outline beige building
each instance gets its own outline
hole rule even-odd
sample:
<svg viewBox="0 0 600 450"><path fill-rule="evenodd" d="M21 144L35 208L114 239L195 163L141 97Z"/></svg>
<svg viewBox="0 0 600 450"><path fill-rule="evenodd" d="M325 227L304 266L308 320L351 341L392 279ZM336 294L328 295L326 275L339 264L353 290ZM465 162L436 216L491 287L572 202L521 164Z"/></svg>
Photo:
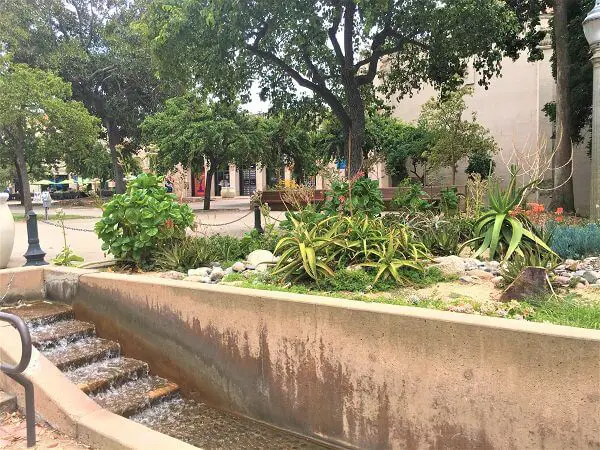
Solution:
<svg viewBox="0 0 600 450"><path fill-rule="evenodd" d="M478 122L488 128L501 149L500 153L495 156L496 174L503 179L508 179L510 163L517 163L529 173L544 172L545 183L542 189L552 186L552 173L551 158L555 143L553 139L553 126L543 111L544 105L556 100L556 87L551 68L552 49L549 38L542 45L544 60L529 63L525 55L515 61L508 59L503 61L502 76L492 80L488 90L477 84L478 76L472 68L465 78L465 84L472 86L474 93L472 97L466 99L469 110L477 113ZM587 215L589 208L590 161L585 144L574 148L573 157L574 165L573 174L576 208L578 213ZM393 102L394 114L398 118L408 122L417 121L423 103L437 94L431 86L427 86L412 96ZM449 184L451 179L450 169L434 175L433 183ZM389 186L391 181L381 166L374 176L379 178L383 186ZM466 183L466 160L459 169L457 183L460 185ZM551 190L540 190L539 201L548 202ZM546 25L550 16L544 16L542 23Z"/></svg>

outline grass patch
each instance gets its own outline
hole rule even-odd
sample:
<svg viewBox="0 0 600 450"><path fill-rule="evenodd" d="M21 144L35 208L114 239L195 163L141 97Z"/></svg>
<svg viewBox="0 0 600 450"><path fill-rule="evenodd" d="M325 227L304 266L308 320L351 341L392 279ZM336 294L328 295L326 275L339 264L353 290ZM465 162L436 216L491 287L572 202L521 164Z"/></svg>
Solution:
<svg viewBox="0 0 600 450"><path fill-rule="evenodd" d="M65 215L61 218L64 220L83 219L98 219L98 217L94 217L81 215ZM13 213L13 217L15 221L25 221L25 214L17 214ZM57 215L49 214L48 220L52 221L56 221L58 219ZM38 220L45 220L44 215L42 214L37 214Z"/></svg>
<svg viewBox="0 0 600 450"><path fill-rule="evenodd" d="M320 289L313 285L303 284L288 284L284 285L271 282L265 274L254 274L249 278L237 273L228 275L224 280L240 287L270 291L288 292L336 298L341 298L369 303L378 303L402 306L407 306L503 318L509 318L539 322L545 322L582 328L600 329L600 302L590 301L575 295L568 295L560 297L534 298L522 302L512 301L505 304L487 299L481 301L466 297L459 297L448 302L434 296L427 298L420 298L413 294L401 293L397 291L373 293L343 291L335 291ZM448 281L446 277L441 276L441 281L433 281L439 279L440 275L435 273L422 277L430 283Z"/></svg>
<svg viewBox="0 0 600 450"><path fill-rule="evenodd" d="M547 322L555 324L594 329L600 329L600 302L585 300L578 296L574 295L568 295L564 297L554 297L542 302L534 302L534 313L531 320L538 322Z"/></svg>

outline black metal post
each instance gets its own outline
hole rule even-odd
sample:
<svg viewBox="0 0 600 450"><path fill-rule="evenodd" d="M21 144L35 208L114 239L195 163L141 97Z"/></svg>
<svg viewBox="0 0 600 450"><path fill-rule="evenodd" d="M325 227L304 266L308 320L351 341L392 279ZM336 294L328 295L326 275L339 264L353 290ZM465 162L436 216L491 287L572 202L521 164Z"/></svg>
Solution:
<svg viewBox="0 0 600 450"><path fill-rule="evenodd" d="M260 207L258 204L254 205L254 220L255 224L254 226L258 233L263 234L264 232L263 227L262 229L261 212Z"/></svg>
<svg viewBox="0 0 600 450"><path fill-rule="evenodd" d="M37 223L37 216L34 211L29 211L27 216L28 249L24 255L27 261L24 266L40 266L49 264L44 259L45 253L41 248L39 244L39 239Z"/></svg>

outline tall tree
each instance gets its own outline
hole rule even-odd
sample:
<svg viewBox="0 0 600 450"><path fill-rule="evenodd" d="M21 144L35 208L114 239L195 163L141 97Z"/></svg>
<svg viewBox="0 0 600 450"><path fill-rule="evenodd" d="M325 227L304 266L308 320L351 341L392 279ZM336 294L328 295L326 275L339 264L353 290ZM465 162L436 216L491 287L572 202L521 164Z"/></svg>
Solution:
<svg viewBox="0 0 600 450"><path fill-rule="evenodd" d="M542 55L536 47L543 35L536 27L544 0L456 0L384 1L328 0L318 2L303 0L274 2L270 0L154 0L145 19L147 30L165 73L197 79L209 90L248 90L254 81L259 81L264 98L288 98L302 88L309 91L327 105L342 124L351 175L362 169L366 100L376 87L384 95L405 95L429 81L437 87L456 88L456 75L463 75L471 57L483 85L501 71L501 60L505 55L516 59L524 48L528 48L532 59Z"/></svg>
<svg viewBox="0 0 600 450"><path fill-rule="evenodd" d="M99 130L97 119L89 114L83 104L71 100L71 89L69 84L55 75L20 64L15 64L3 58L0 62L0 148L11 149L16 172L20 182L22 198L26 213L32 209L27 164L33 158L38 158L48 164L53 164L60 160L68 160L68 153L79 154L84 153L93 147L97 139Z"/></svg>
<svg viewBox="0 0 600 450"><path fill-rule="evenodd" d="M553 25L555 50L555 67L557 88L556 107L556 134L557 142L554 159L554 187L551 205L552 209L561 207L570 212L575 211L572 174L572 137L575 131L573 128L570 95L570 75L571 67L569 47L568 24L568 13L571 7L572 0L561 0L555 2L554 9Z"/></svg>
<svg viewBox="0 0 600 450"><path fill-rule="evenodd" d="M169 170L181 163L185 167L201 173L207 165L204 209L209 210L213 176L218 170L223 169L231 162L240 165L260 159L260 154L265 147L266 139L258 120L241 111L237 103L224 101L210 102L192 94L186 96L173 98L166 101L164 110L147 117L142 124L142 130L146 140L158 147L158 165L165 170Z"/></svg>
<svg viewBox="0 0 600 450"><path fill-rule="evenodd" d="M451 168L452 174L452 184L456 185L456 176L459 162L474 154L492 154L498 152L498 145L485 127L477 123L476 114L472 113L471 121L463 118L467 107L463 96L472 94L472 88L462 88L439 99L433 97L423 105L419 120L419 126L431 134L434 142L427 155L428 164L431 168L436 169L447 167Z"/></svg>
<svg viewBox="0 0 600 450"><path fill-rule="evenodd" d="M154 112L166 97L166 92L174 87L160 82L155 75L150 54L131 24L141 16L140 2L134 3L127 0L0 0L0 7L3 17L0 21L0 43L14 55L14 60L36 67L57 72L61 77L72 83L74 97L83 102L90 112L101 119L107 135L117 192L124 192L125 186L123 171L117 148L125 138L137 138L139 124L148 113Z"/></svg>

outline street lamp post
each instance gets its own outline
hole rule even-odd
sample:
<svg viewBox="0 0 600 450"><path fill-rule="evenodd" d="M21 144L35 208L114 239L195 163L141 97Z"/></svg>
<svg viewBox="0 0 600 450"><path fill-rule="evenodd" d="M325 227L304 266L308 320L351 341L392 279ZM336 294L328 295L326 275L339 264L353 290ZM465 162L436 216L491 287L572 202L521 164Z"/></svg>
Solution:
<svg viewBox="0 0 600 450"><path fill-rule="evenodd" d="M593 65L593 102L592 125L592 150L591 173L590 196L590 218L595 220L600 219L600 90L600 0L597 0L594 7L583 22L583 30L592 52L591 60Z"/></svg>

